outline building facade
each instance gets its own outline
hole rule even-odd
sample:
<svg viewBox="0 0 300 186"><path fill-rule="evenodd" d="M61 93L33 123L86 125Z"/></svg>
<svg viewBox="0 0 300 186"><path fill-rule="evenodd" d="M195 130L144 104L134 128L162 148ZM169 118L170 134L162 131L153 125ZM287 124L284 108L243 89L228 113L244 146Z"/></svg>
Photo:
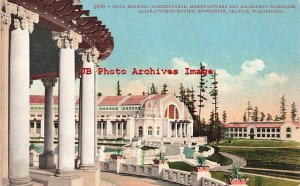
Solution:
<svg viewBox="0 0 300 186"><path fill-rule="evenodd" d="M192 137L193 133L193 121L191 116L184 104L171 94L158 94L156 95L141 95L119 96L106 96L98 97L97 104L97 137L101 139L123 138L132 139L137 137L154 138L160 139L162 137L176 137L180 138L185 137ZM30 95L30 136L33 138L43 137L44 123L44 96L40 95ZM57 137L59 124L58 105L58 97L54 95L53 114L54 136ZM76 137L78 137L79 121L79 98L75 98L75 125Z"/></svg>
<svg viewBox="0 0 300 186"><path fill-rule="evenodd" d="M300 141L300 123L284 122L275 122L269 121L271 122L234 122L226 124L224 124L225 136L226 138L259 139L264 139L285 140Z"/></svg>

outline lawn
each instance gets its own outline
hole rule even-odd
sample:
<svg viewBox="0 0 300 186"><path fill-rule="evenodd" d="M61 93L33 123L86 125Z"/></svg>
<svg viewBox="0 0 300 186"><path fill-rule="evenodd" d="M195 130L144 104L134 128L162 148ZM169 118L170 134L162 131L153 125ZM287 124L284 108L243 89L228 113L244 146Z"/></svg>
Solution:
<svg viewBox="0 0 300 186"><path fill-rule="evenodd" d="M270 169L293 170L295 170L300 171L300 159L299 155L300 153L300 149L298 148L295 149L291 148L237 148L225 147L221 147L221 152L225 152L239 156L244 158L247 162L247 167L263 168Z"/></svg>
<svg viewBox="0 0 300 186"><path fill-rule="evenodd" d="M288 181L276 179L263 177L259 176L256 176L245 174L248 179L249 177L249 181L247 183L248 186L298 186L299 184L299 182ZM212 177L214 178L225 182L228 183L228 179L227 178L229 173L221 172L211 172Z"/></svg>
<svg viewBox="0 0 300 186"><path fill-rule="evenodd" d="M221 140L219 143L220 146L236 146L255 147L278 147L295 146L300 147L300 143L294 141L290 141L272 140L260 140L242 139L223 139L225 140Z"/></svg>
<svg viewBox="0 0 300 186"><path fill-rule="evenodd" d="M184 162L178 161L174 162L168 162L169 168L171 169L175 169L184 171L191 172L193 170L193 166L190 165Z"/></svg>
<svg viewBox="0 0 300 186"><path fill-rule="evenodd" d="M275 177L288 178L293 179L300 180L300 173L296 173L284 172L271 171L259 170L245 169L241 169L243 172L259 174L271 176Z"/></svg>
<svg viewBox="0 0 300 186"><path fill-rule="evenodd" d="M229 158L226 157L219 153L214 153L214 154L210 156L207 158L208 160L213 161L218 163L222 166L224 166L232 164L233 161Z"/></svg>

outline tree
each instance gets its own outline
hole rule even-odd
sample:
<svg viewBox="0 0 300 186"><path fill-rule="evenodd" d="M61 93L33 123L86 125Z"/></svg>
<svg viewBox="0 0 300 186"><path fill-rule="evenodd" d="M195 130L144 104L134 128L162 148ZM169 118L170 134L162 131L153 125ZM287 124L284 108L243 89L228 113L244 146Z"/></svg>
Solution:
<svg viewBox="0 0 300 186"><path fill-rule="evenodd" d="M103 93L99 92L98 91L97 96L102 96L102 94Z"/></svg>
<svg viewBox="0 0 300 186"><path fill-rule="evenodd" d="M218 109L217 111L218 107L218 82L216 76L217 78L217 74L215 70L214 73L212 75L211 89L210 93L209 93L213 100L213 103L212 103L214 107L214 117L215 115L214 120L216 122L220 120L217 117Z"/></svg>
<svg viewBox="0 0 300 186"><path fill-rule="evenodd" d="M275 117L274 121L280 121L282 119L277 115L275 115Z"/></svg>
<svg viewBox="0 0 300 186"><path fill-rule="evenodd" d="M246 111L243 116L243 121L246 122L247 120L247 118Z"/></svg>
<svg viewBox="0 0 300 186"><path fill-rule="evenodd" d="M285 121L286 117L287 110L286 107L286 102L285 95L283 95L280 100L280 119L284 121Z"/></svg>
<svg viewBox="0 0 300 186"><path fill-rule="evenodd" d="M261 118L260 116L260 121L264 121L265 117L265 116L264 112L260 112Z"/></svg>
<svg viewBox="0 0 300 186"><path fill-rule="evenodd" d="M265 120L269 121L272 121L272 115L268 113L267 115L267 119Z"/></svg>
<svg viewBox="0 0 300 186"><path fill-rule="evenodd" d="M223 123L226 123L227 119L227 115L226 111L223 111L222 118Z"/></svg>
<svg viewBox="0 0 300 186"><path fill-rule="evenodd" d="M155 86L154 87L154 83L153 82L150 88L150 94L157 94L157 90Z"/></svg>
<svg viewBox="0 0 300 186"><path fill-rule="evenodd" d="M295 102L293 102L291 106L291 116L292 122L295 122L296 120L297 115L297 111Z"/></svg>
<svg viewBox="0 0 300 186"><path fill-rule="evenodd" d="M161 94L166 94L168 92L167 88L167 84L163 84L163 88L162 89Z"/></svg>
<svg viewBox="0 0 300 186"><path fill-rule="evenodd" d="M199 86L198 85L199 91L199 95L198 93L199 101L199 106L198 104L199 110L199 114L198 112L199 117L199 121L201 121L201 111L204 106L205 106L204 103L207 99L205 96L205 89L208 87L205 85L207 81L205 79L205 75L201 73L200 75ZM201 63L200 64L200 70L203 71L205 70L205 66Z"/></svg>
<svg viewBox="0 0 300 186"><path fill-rule="evenodd" d="M189 96L188 95L189 100L188 98L188 102L187 106L190 113L194 121L194 123L197 119L196 110L195 101L196 103L194 92L193 86L190 91L188 88L188 92L187 92Z"/></svg>
<svg viewBox="0 0 300 186"><path fill-rule="evenodd" d="M259 111L258 113L258 108L256 105L254 109L253 108L252 116L251 117L252 121L258 121L259 117L258 119L258 115Z"/></svg>
<svg viewBox="0 0 300 186"><path fill-rule="evenodd" d="M250 116L251 112L253 109L251 105L250 106L250 101L248 101L248 104L246 110L248 115L247 116L247 121L249 121Z"/></svg>
<svg viewBox="0 0 300 186"><path fill-rule="evenodd" d="M178 97L181 102L184 102L185 98L185 90L182 84L183 83L180 83L179 92L179 96Z"/></svg>
<svg viewBox="0 0 300 186"><path fill-rule="evenodd" d="M121 96L122 94L121 95L120 83L121 82L117 81L117 89L116 87L117 93L116 94L117 96Z"/></svg>

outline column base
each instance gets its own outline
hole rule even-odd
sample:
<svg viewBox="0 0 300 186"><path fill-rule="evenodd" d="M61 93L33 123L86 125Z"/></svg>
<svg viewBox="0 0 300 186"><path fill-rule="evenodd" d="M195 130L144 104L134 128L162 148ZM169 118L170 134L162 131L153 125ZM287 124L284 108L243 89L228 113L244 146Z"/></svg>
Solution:
<svg viewBox="0 0 300 186"><path fill-rule="evenodd" d="M31 186L34 184L31 182L31 178L29 177L25 177L27 178L9 178L9 185L12 186Z"/></svg>
<svg viewBox="0 0 300 186"><path fill-rule="evenodd" d="M100 182L100 170L95 166L93 167L80 167L77 173L82 176L83 180L83 185L86 186L84 185L91 186L98 186Z"/></svg>
<svg viewBox="0 0 300 186"><path fill-rule="evenodd" d="M54 155L53 151L47 151L43 152L40 156L39 154L39 168L42 169L54 169L56 168L56 164L54 162Z"/></svg>
<svg viewBox="0 0 300 186"><path fill-rule="evenodd" d="M2 185L5 186L9 186L9 181L8 177L6 177L2 179ZM1 184L0 183L0 185L1 185Z"/></svg>
<svg viewBox="0 0 300 186"><path fill-rule="evenodd" d="M55 176L50 176L48 179L48 186L59 186L57 185L66 186L83 186L83 178L74 171L65 171L57 170Z"/></svg>

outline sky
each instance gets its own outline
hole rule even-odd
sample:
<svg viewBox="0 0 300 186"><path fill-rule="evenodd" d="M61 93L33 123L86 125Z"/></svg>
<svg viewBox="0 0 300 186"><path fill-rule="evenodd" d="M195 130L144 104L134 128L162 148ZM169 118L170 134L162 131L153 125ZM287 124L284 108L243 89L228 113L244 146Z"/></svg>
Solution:
<svg viewBox="0 0 300 186"><path fill-rule="evenodd" d="M102 0L82 0L83 8L91 10L91 15L96 16L108 27L114 38L114 49L110 57L101 63L101 68L113 69L118 68L127 70L127 75L98 75L98 91L105 95L114 95L116 91L116 82L120 81L123 95L131 94L142 94L153 82L160 92L163 82L168 85L169 93L177 92L180 83L189 88L193 86L198 95L197 84L199 76L195 75L184 75L183 69L187 67L197 68L200 62L204 63L208 69L216 70L219 83L219 112L226 111L228 115L228 121L241 121L248 101L254 106L258 106L259 111L274 115L279 113L279 100L282 95L286 96L289 112L291 103L295 101L300 111L300 91L299 84L300 76L298 72L300 68L300 5L299 0L254 0L248 1L234 0L228 1L206 0ZM163 4L190 5L220 4L225 5L295 5L296 8L284 9L284 13L276 14L206 14L202 13L196 14L141 14L135 9L112 8L113 5L130 5L159 5ZM179 69L179 75L130 75L133 67L142 69L151 68ZM208 100L205 104L203 117L208 118L212 108L211 100L207 94ZM40 82L34 82L31 94L43 94L43 88ZM95 9L94 4L105 4L105 9Z"/></svg>

